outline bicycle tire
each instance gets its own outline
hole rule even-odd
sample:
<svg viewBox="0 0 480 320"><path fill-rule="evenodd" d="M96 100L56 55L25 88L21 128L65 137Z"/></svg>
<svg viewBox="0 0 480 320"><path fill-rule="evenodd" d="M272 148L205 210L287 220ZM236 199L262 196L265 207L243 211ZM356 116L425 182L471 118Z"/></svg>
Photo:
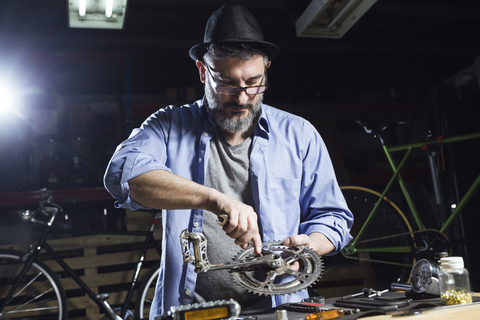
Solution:
<svg viewBox="0 0 480 320"><path fill-rule="evenodd" d="M136 320L147 319L149 318L150 309L153 299L155 292L155 288L158 277L161 268L155 268L155 267L150 270L142 280L141 285L137 294L135 305L135 311L134 315Z"/></svg>
<svg viewBox="0 0 480 320"><path fill-rule="evenodd" d="M366 230L362 238L357 243L356 247L359 249L367 249L382 247L388 247L405 246L412 247L413 241L412 227L404 214L395 203L385 197L378 210ZM338 255L337 259L344 265L349 265L362 263L364 267L370 270L369 274L373 279L377 289L383 289L390 288L392 282L400 282L404 283L408 282L411 269L415 261L413 253L375 252L371 251L367 253L363 253L351 255L347 255L342 250L342 255ZM354 239L376 203L380 198L381 194L373 190L367 188L355 186L343 186L341 188L350 210L352 211L355 220L351 233Z"/></svg>
<svg viewBox="0 0 480 320"><path fill-rule="evenodd" d="M46 265L42 262L37 260L34 261L11 298L6 303L5 299L12 286L13 281L19 277L17 277L24 263L22 260L24 253L13 250L6 249L0 251L0 306L5 301L5 306L0 312L0 318L5 319L55 319L62 320L67 319L67 311L66 296L64 291L56 274Z"/></svg>

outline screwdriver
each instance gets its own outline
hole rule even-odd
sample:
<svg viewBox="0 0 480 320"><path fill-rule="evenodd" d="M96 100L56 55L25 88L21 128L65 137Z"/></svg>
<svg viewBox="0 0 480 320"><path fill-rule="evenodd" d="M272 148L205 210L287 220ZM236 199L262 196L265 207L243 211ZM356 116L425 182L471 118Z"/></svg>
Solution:
<svg viewBox="0 0 480 320"><path fill-rule="evenodd" d="M337 318L342 317L345 313L343 309L333 309L329 310L316 313L307 314L306 316L306 320L322 320L333 319Z"/></svg>

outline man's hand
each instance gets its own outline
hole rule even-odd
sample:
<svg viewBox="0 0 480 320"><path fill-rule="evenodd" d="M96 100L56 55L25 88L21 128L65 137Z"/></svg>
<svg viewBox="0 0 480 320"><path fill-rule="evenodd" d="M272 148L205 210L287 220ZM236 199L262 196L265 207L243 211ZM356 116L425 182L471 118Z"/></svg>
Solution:
<svg viewBox="0 0 480 320"><path fill-rule="evenodd" d="M293 247L299 245L305 245L314 251L321 256L322 256L334 250L335 249L334 245L330 242L326 236L321 233L313 233L309 235L303 234L290 236L283 241L283 244L289 247Z"/></svg>
<svg viewBox="0 0 480 320"><path fill-rule="evenodd" d="M229 237L235 239L235 243L245 249L247 249L250 242L252 241L257 254L261 254L262 244L259 232L257 215L252 207L244 204L217 191L209 204L208 210L218 215L225 214L228 216L228 222L223 227L223 229Z"/></svg>
<svg viewBox="0 0 480 320"><path fill-rule="evenodd" d="M131 198L144 206L151 208L166 209L205 209L210 211L217 215L226 214L230 220L222 227L226 234L235 240L235 244L239 245L245 250L248 246L250 241L253 241L256 253L260 255L262 247L262 243L258 228L257 215L251 206L246 205L212 188L207 187L173 174L164 170L153 170L134 178L129 181L130 191Z"/></svg>

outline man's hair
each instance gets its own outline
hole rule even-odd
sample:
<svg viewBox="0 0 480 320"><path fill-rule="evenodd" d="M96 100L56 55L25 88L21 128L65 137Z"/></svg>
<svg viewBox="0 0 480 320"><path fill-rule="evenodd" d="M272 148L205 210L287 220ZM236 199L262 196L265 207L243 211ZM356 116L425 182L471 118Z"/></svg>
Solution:
<svg viewBox="0 0 480 320"><path fill-rule="evenodd" d="M265 50L259 45L252 43L225 42L224 42L222 43L214 43L210 44L207 48L207 52L203 56L204 61L211 65L214 60L218 60L231 57L234 57L242 59L248 59L254 56L259 55L264 57L265 67L267 64L269 59L267 55Z"/></svg>

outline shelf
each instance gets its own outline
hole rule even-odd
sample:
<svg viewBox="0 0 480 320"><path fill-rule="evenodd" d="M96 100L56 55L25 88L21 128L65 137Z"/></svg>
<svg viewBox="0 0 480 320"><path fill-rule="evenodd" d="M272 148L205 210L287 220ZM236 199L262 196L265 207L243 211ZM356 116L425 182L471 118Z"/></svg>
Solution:
<svg viewBox="0 0 480 320"><path fill-rule="evenodd" d="M72 203L96 201L109 200L114 200L104 187L92 187L90 188L63 189L53 190L54 200L55 203ZM34 190L32 191L4 192L0 193L0 207L34 205L38 204L40 198L40 194L39 190Z"/></svg>

